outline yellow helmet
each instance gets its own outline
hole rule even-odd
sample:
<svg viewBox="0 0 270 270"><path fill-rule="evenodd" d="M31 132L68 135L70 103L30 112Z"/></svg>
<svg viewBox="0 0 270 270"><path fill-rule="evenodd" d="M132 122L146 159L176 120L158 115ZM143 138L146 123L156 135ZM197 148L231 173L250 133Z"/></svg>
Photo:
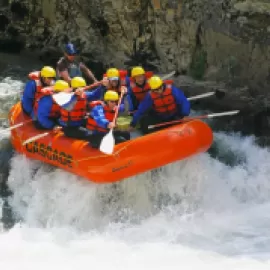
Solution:
<svg viewBox="0 0 270 270"><path fill-rule="evenodd" d="M41 70L40 75L42 76L40 77L49 78L55 78L56 76L56 72L54 68L48 66L44 66Z"/></svg>
<svg viewBox="0 0 270 270"><path fill-rule="evenodd" d="M145 74L145 70L141 67L137 66L138 67L134 67L131 71L131 77L134 77L140 75L144 75Z"/></svg>
<svg viewBox="0 0 270 270"><path fill-rule="evenodd" d="M57 80L53 87L55 91L63 91L69 88L69 85L66 81L62 80Z"/></svg>
<svg viewBox="0 0 270 270"><path fill-rule="evenodd" d="M104 96L104 100L107 101L116 101L120 98L119 97L118 93L112 90L108 90L105 94Z"/></svg>
<svg viewBox="0 0 270 270"><path fill-rule="evenodd" d="M76 77L72 78L71 82L71 86L72 88L76 88L85 87L86 85L86 81L81 77Z"/></svg>
<svg viewBox="0 0 270 270"><path fill-rule="evenodd" d="M119 78L119 70L115 68L111 68L107 70L106 74L108 79L113 78Z"/></svg>
<svg viewBox="0 0 270 270"><path fill-rule="evenodd" d="M151 89L151 90L155 90L161 87L163 83L163 82L161 78L157 76L152 76L149 80L148 82Z"/></svg>

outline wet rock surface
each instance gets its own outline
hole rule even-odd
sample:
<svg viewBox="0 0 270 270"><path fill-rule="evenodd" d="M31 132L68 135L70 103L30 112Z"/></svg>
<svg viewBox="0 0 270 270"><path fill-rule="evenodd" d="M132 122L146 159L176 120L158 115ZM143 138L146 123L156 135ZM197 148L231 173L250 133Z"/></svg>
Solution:
<svg viewBox="0 0 270 270"><path fill-rule="evenodd" d="M164 73L176 70L181 76L176 78L176 84L182 88L187 94L193 95L217 89L226 92L224 99L209 98L199 102L201 107L215 110L240 109L242 114L230 121L236 121L241 130L248 130L257 134L268 134L270 98L269 90L270 82L269 70L270 50L270 5L268 1L262 0L184 0L180 1L170 0L79 0L75 1L67 0L14 0L10 1L2 0L0 4L0 51L19 53L30 51L33 56L53 66L62 54L63 44L69 41L75 43L79 50L83 60L96 71L97 77L101 77L106 68L113 65L119 68L128 68L139 64L154 71Z"/></svg>

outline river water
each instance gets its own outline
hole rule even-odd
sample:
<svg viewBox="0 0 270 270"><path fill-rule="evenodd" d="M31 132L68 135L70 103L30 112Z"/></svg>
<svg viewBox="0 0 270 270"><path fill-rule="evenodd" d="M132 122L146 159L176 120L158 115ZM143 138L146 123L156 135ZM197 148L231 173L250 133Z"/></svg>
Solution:
<svg viewBox="0 0 270 270"><path fill-rule="evenodd" d="M1 191L0 205L4 206L0 214L0 269L99 269L103 268L110 269L200 269L205 266L209 269L269 269L270 241L270 165L270 153L268 148L259 147L255 142L255 137L244 137L238 134L216 131L214 144L211 151L167 166L157 171L149 172L113 185L96 185L76 176L38 161L31 160L12 151L9 141L9 133L1 133L0 156L0 182L6 180L10 193L5 189ZM2 129L7 125L5 116L9 108L19 97L27 73L24 65L11 63L2 70L0 77L0 105L2 117L1 123ZM27 64L28 71L38 64ZM14 226L8 229L6 224L14 222Z"/></svg>

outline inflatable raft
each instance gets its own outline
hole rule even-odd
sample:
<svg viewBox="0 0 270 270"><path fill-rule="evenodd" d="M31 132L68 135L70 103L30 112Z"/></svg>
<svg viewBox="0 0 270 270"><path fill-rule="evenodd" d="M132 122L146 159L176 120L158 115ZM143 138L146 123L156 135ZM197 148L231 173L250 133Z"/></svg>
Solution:
<svg viewBox="0 0 270 270"><path fill-rule="evenodd" d="M9 115L10 126L15 125L29 120L29 122L11 131L11 142L16 150L30 158L42 161L48 163L85 178L93 182L102 184L116 182L124 179L165 165L173 162L185 159L191 156L208 150L212 143L213 139L213 133L209 126L205 123L199 120L194 120L167 128L147 135L141 136L115 146L114 153L111 155L102 154L98 149L93 149L86 141L67 138L62 132L56 133L51 132L48 136L41 138L36 141L23 145L22 144L26 139L44 132L36 129L28 117L22 112L20 103L16 103L12 108Z"/></svg>

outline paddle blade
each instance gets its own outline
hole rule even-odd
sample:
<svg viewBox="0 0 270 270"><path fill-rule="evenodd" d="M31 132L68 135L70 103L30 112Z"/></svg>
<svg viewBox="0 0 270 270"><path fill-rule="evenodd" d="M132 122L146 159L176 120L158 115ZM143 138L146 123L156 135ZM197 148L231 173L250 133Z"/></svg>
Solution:
<svg viewBox="0 0 270 270"><path fill-rule="evenodd" d="M44 133L31 137L28 139L24 141L22 145L24 145L28 143L32 142L46 136L50 134L51 133L48 132Z"/></svg>
<svg viewBox="0 0 270 270"><path fill-rule="evenodd" d="M52 95L53 98L56 103L61 106L69 102L74 94L75 93L69 93L62 92Z"/></svg>
<svg viewBox="0 0 270 270"><path fill-rule="evenodd" d="M106 154L112 154L114 149L115 144L115 140L113 136L112 129L111 129L109 133L106 135L104 137L101 142L100 147L100 151Z"/></svg>

